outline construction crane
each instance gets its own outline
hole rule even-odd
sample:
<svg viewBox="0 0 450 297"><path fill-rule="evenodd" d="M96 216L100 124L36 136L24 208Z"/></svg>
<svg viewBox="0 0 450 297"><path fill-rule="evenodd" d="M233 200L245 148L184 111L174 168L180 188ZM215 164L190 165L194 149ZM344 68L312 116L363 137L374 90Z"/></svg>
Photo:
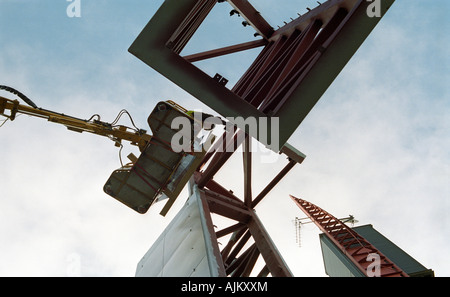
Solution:
<svg viewBox="0 0 450 297"><path fill-rule="evenodd" d="M133 145L137 145L142 152L153 136L146 133L146 130L140 129L136 127L131 128L123 125L116 125L121 115L128 114L127 110L122 110L118 115L114 122L110 123L100 121L100 115L93 115L90 119L86 120L41 108L37 107L37 105L22 93L12 88L6 86L0 85L0 90L4 90L13 93L29 105L23 105L17 100L8 99L0 96L0 115L6 117L5 121L9 120L13 121L18 114L24 114L35 117L47 119L48 121L64 125L71 131L80 132L87 132L107 137L115 142L116 147L121 147L122 140L128 141ZM130 118L134 126L133 120Z"/></svg>
<svg viewBox="0 0 450 297"><path fill-rule="evenodd" d="M159 102L148 117L148 123L152 131L152 135L147 134L146 130L137 128L127 110L122 110L111 124L100 120L100 116L96 114L87 120L40 108L35 103L22 93L10 87L0 85L0 89L15 94L28 105L20 104L18 100L12 100L0 96L0 116L6 117L0 127L8 120L13 121L19 113L40 118L66 126L69 130L79 132L87 132L106 137L114 141L116 146L122 147L122 141L128 141L139 148L141 153L138 158L132 153L127 157L132 161L124 165L121 159L121 167L113 172L103 187L105 193L141 214L145 213L154 202L169 199L161 212L164 216L168 211L205 155L207 147L200 147L199 140L196 136L194 125L197 119L186 110L171 100ZM175 134L180 133L179 129L171 129L171 121L177 117L183 117L188 120L190 133L186 138L183 134L183 142L187 142L189 150L184 151L174 151L171 144L171 140ZM129 114L133 127L118 125L117 122L123 114ZM211 133L202 140L212 144L215 136Z"/></svg>
<svg viewBox="0 0 450 297"><path fill-rule="evenodd" d="M290 195L291 198L297 205L319 228L342 252L360 271L364 276L372 276L369 271L372 264L371 256L375 254L380 257L379 277L406 277L410 276L406 273L392 261L380 252L377 248L356 232L350 228L343 222L319 207L309 202ZM350 219L353 220L352 216Z"/></svg>

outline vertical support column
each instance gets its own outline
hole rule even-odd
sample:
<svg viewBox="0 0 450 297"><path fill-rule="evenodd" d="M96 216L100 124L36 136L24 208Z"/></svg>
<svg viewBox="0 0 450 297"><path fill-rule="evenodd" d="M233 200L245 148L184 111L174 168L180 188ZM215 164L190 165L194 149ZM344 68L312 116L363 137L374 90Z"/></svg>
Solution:
<svg viewBox="0 0 450 297"><path fill-rule="evenodd" d="M199 190L202 203L201 203L205 218L211 218L211 212L238 222L217 232L209 238L214 241L228 234L233 233L231 237L220 253L214 250L214 258L218 260L224 268L226 275L237 276L249 276L260 254L266 263L266 268L264 274L270 273L276 277L286 277L293 276L264 226L252 208L243 203L227 197L208 189ZM244 249L251 238L254 242L250 248ZM206 226L210 226L209 233L213 232L213 225L212 220ZM199 187L195 184L194 187Z"/></svg>
<svg viewBox="0 0 450 297"><path fill-rule="evenodd" d="M255 241L257 247L264 259L267 267L271 274L275 277L292 277L292 274L275 245L272 241L269 235L257 215L253 211L252 218L248 224L249 230Z"/></svg>
<svg viewBox="0 0 450 297"><path fill-rule="evenodd" d="M246 137L244 143L243 159L244 175L244 202L246 206L251 207L252 201L252 191L251 186L252 182L252 173L251 175L252 170L251 163L252 163L251 144L252 140L250 136L246 135Z"/></svg>
<svg viewBox="0 0 450 297"><path fill-rule="evenodd" d="M220 277L225 277L226 275L225 270L220 251L217 238L212 221L210 210L207 202L205 198L203 193L200 192L197 186L193 186L193 191L197 192L199 201L198 202L199 209L201 214L201 218L203 227L203 232L205 240L211 242L210 247L212 249L206 249L208 260L209 268L212 273L218 273L217 276Z"/></svg>

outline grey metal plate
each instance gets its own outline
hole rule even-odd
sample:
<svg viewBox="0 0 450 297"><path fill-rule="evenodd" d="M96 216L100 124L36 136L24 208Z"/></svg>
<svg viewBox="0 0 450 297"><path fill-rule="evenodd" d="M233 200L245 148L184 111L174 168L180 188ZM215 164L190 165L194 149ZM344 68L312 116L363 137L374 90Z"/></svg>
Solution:
<svg viewBox="0 0 450 297"><path fill-rule="evenodd" d="M183 152L179 153L172 151L170 144L173 135L179 131L178 129L171 129L171 123L174 118L180 116L189 118L185 113L166 102L159 102L148 118L148 122L153 134L152 139L133 166L124 167L113 172L104 187L104 192L141 214L146 213L155 200L165 189L168 183L171 182L172 175L176 172L182 160L187 154ZM186 180L178 181L177 185L172 185L170 193L179 193L178 190L186 184Z"/></svg>

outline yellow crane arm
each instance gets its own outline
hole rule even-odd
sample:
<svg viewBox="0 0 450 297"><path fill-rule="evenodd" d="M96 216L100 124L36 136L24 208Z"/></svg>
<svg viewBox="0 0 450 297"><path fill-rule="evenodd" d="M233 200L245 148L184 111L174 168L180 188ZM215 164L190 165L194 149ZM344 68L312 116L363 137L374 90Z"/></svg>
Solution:
<svg viewBox="0 0 450 297"><path fill-rule="evenodd" d="M128 127L121 125L115 125L98 120L85 120L59 113L40 108L19 104L19 100L12 100L0 96L0 115L5 117L10 120L13 121L18 113L41 118L47 119L48 121L64 125L70 130L78 132L87 132L107 137L115 141L116 146L120 146L122 140L131 142L131 144L139 147L140 151L143 151L147 144L152 139L151 135L146 134L146 130L138 129L134 130Z"/></svg>

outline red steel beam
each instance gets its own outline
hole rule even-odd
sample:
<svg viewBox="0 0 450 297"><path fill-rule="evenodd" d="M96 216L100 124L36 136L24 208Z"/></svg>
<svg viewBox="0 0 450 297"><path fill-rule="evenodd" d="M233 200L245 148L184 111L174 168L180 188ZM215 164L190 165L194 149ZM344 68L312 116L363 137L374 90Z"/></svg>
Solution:
<svg viewBox="0 0 450 297"><path fill-rule="evenodd" d="M160 73L223 116L235 118L262 117L273 116L279 118L280 130L278 143L283 146L334 80L377 24L381 18L367 16L367 10L371 2L364 0L328 0L275 32L247 0L228 0L263 36L269 42L255 64L251 66L245 76L233 90L228 89L213 78L179 55L180 52L217 0L166 0L144 29L130 47L129 51ZM274 58L287 58L280 49L273 46L288 47L284 42L276 43L284 39L295 31L303 32L313 21L321 20L325 27L321 29L326 32L326 27L338 10L347 10L349 14L344 25L340 24L326 42L319 44L320 33L316 48L311 48L312 52L304 56L305 64L299 63L290 71L283 72L283 79L275 89L270 90L270 84L264 85L264 77L273 65L271 54L276 54ZM249 129L241 122L235 123L253 137L261 141L269 142L267 137ZM396 0L381 0L382 16ZM253 88L256 82L264 87L264 92L259 92L261 88ZM278 153L279 148L269 147ZM267 98L266 90L272 95ZM264 101L264 109L259 108ZM252 95L245 95L251 91Z"/></svg>
<svg viewBox="0 0 450 297"><path fill-rule="evenodd" d="M261 76L265 67L270 59L271 58L267 56L272 52L272 48L274 44L278 44L281 42L276 42L270 41L264 48L249 68L239 80L233 88L232 91L245 100L244 92L252 85L257 78Z"/></svg>
<svg viewBox="0 0 450 297"><path fill-rule="evenodd" d="M301 59L303 55L307 49L311 44L322 25L322 22L318 20L310 23L312 24L306 29L302 33L298 40L294 45L294 49L292 50L292 54L288 55L288 60L285 64L281 72L277 77L275 83L271 87L270 91L267 93L266 97L269 98L274 95L279 88L282 83L287 80L290 75L295 68L302 64Z"/></svg>
<svg viewBox="0 0 450 297"><path fill-rule="evenodd" d="M380 266L380 277L408 277L409 275L396 265L384 255L369 242L356 232L350 228L338 219L319 207L309 202L290 195L293 200L299 207L319 228L348 258L364 275L368 276L368 268L373 262L368 259L368 255L373 253L378 254L382 262Z"/></svg>
<svg viewBox="0 0 450 297"><path fill-rule="evenodd" d="M270 38L273 34L274 30L266 20L261 16L260 12L255 9L250 3L249 1L245 0L228 0L229 3L240 13L242 17L246 19L249 24L262 36L266 39Z"/></svg>
<svg viewBox="0 0 450 297"><path fill-rule="evenodd" d="M226 268L226 274L234 277L239 277L243 269L242 266L245 266L249 256L254 248L254 244L249 248L248 248L241 254L237 257L233 259L231 263Z"/></svg>
<svg viewBox="0 0 450 297"><path fill-rule="evenodd" d="M257 276L258 277L266 277L270 272L267 267L267 265L265 265L262 269Z"/></svg>
<svg viewBox="0 0 450 297"><path fill-rule="evenodd" d="M247 135L244 142L243 158L244 176L244 202L246 206L251 207L252 201L252 160L251 145L252 139L251 137Z"/></svg>
<svg viewBox="0 0 450 297"><path fill-rule="evenodd" d="M176 30L167 43L167 47L172 49L176 53L180 53L188 42L215 5L217 0L199 0L194 7Z"/></svg>
<svg viewBox="0 0 450 297"><path fill-rule="evenodd" d="M246 225L242 223L237 223L233 225L223 229L216 232L216 237L219 238L227 235L234 232L242 230L244 228L246 228Z"/></svg>
<svg viewBox="0 0 450 297"><path fill-rule="evenodd" d="M226 196L221 195L208 189L204 189L200 191L202 198L207 202L209 211L217 214L237 221L238 223L221 230L216 233L216 238L221 237L234 232L225 248L221 251L223 263L227 274L245 275L249 275L260 253L261 254L272 276L293 276L271 239L270 236L254 211L242 202ZM244 256L237 257L241 250L251 237L253 238L256 248ZM240 259L236 263L236 257Z"/></svg>
<svg viewBox="0 0 450 297"><path fill-rule="evenodd" d="M255 265L257 260L259 257L260 253L256 246L254 246L252 251L251 254L248 259L245 267L244 268L244 269L240 275L242 276L240 277L249 277L254 268Z"/></svg>
<svg viewBox="0 0 450 297"><path fill-rule="evenodd" d="M286 39L279 48L275 48L277 51L272 58L270 63L258 79L251 86L244 95L245 99L250 101L253 106L258 107L265 98L270 89L276 81L277 78L280 73L280 69L282 69L285 60L289 58L293 42L297 39L301 32L297 30Z"/></svg>
<svg viewBox="0 0 450 297"><path fill-rule="evenodd" d="M233 200L227 197L208 190L203 190L203 192L209 205L209 208L212 212L231 219L235 220L239 222L246 223L251 217L252 212L248 209L243 206L243 202L241 205L237 203Z"/></svg>
<svg viewBox="0 0 450 297"><path fill-rule="evenodd" d="M198 184L199 188L203 188L214 176L226 162L237 149L245 139L245 132L242 130L238 130L234 136L233 141L229 143L225 151L221 152L216 152L211 162L205 170L197 184ZM228 132L223 132L226 133Z"/></svg>
<svg viewBox="0 0 450 297"><path fill-rule="evenodd" d="M225 144L227 140L228 136L229 137L227 133L223 133L221 137L216 141L213 143L212 147L210 147L209 151L206 153L200 165L198 166L197 171L200 171L205 165L213 156L216 152L221 150L225 150Z"/></svg>
<svg viewBox="0 0 450 297"><path fill-rule="evenodd" d="M234 233L234 234L230 239L228 243L225 247L221 252L225 267L228 267L233 261L237 256L244 246L248 241L251 237L251 235L249 231L247 225L246 227Z"/></svg>
<svg viewBox="0 0 450 297"><path fill-rule="evenodd" d="M250 276L250 274L259 255L259 252L255 244L253 244L237 258L232 262L230 266L227 267L227 273L232 277L246 277Z"/></svg>
<svg viewBox="0 0 450 297"><path fill-rule="evenodd" d="M305 29L306 37L299 47L298 51L294 52L295 59L288 62L284 71L285 73L281 74L276 88L272 88L271 92L266 97L265 102L261 108L264 111L272 110L275 114L284 103L291 95L290 89L297 86L301 83L307 72L306 70L313 66L320 56L320 53L327 49L325 43L331 39L333 39L345 23L345 19L349 19L351 15L345 8L339 8L328 22L323 27L319 34L317 34L323 23L320 19L312 21L309 27Z"/></svg>
<svg viewBox="0 0 450 297"><path fill-rule="evenodd" d="M242 200L235 196L232 192L232 191L226 189L218 183L212 179L206 183L205 187L210 190L239 202L240 203L242 203ZM194 178L195 182L198 182L201 178L202 174L199 172L194 172Z"/></svg>
<svg viewBox="0 0 450 297"><path fill-rule="evenodd" d="M223 195L214 191L207 189L203 189L200 191L203 191L207 196L212 198L216 198L220 200L224 203L226 203L235 207L240 208L242 212L248 213L249 210L245 205L242 200L229 197L227 195Z"/></svg>
<svg viewBox="0 0 450 297"><path fill-rule="evenodd" d="M264 227L262 223L259 219L255 212L252 212L252 217L250 221L247 225L251 234L255 241L257 247L259 251L263 257L269 270L273 277L292 277L293 275L284 261L275 245L272 241L267 231Z"/></svg>
<svg viewBox="0 0 450 297"><path fill-rule="evenodd" d="M207 51L195 54L192 54L184 57L187 61L191 62L196 62L201 60L213 58L242 51L264 46L268 43L265 39L260 39L248 42L235 45Z"/></svg>
<svg viewBox="0 0 450 297"><path fill-rule="evenodd" d="M290 35L294 30L298 29L303 31L310 23L312 21L319 19L326 23L328 22L339 8L344 8L350 10L354 7L356 2L361 2L366 0L329 0L316 7L312 9L307 13L288 23L275 31L271 36L270 41L276 40L287 34Z"/></svg>
<svg viewBox="0 0 450 297"><path fill-rule="evenodd" d="M255 208L256 206L278 183L297 163L297 162L293 160L289 160L289 162L277 175L260 193L252 202L252 208Z"/></svg>
<svg viewBox="0 0 450 297"><path fill-rule="evenodd" d="M225 117L237 118L240 117L246 118L251 117L258 118L268 116L256 109L223 85L219 83L212 77L179 55L178 49L175 51L172 47L177 45L177 31L181 30L184 25L183 20L194 22L194 19L191 15L197 10L198 0L166 0L144 28L130 47L129 51L148 65L220 114ZM241 128L246 131L254 133L253 137L260 138L260 133L255 132L246 125L243 124ZM186 39L190 38L186 34Z"/></svg>

